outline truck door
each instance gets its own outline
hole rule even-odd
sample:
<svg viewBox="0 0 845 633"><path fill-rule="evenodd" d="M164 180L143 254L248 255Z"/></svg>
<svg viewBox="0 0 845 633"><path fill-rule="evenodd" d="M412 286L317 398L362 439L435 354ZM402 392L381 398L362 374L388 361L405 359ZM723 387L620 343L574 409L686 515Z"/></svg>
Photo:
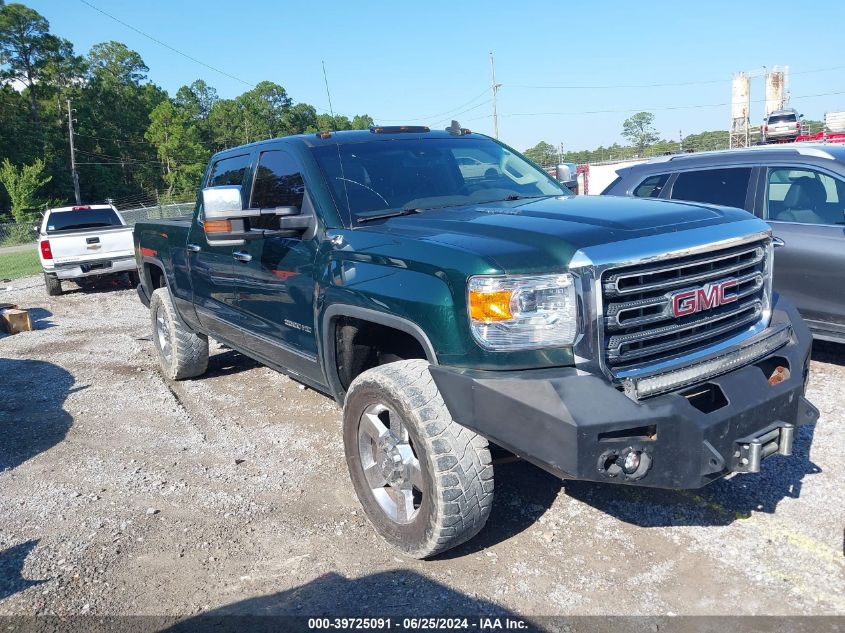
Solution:
<svg viewBox="0 0 845 633"><path fill-rule="evenodd" d="M210 245L205 237L203 211L201 201L188 238L188 255L190 259L191 282L197 316L204 330L225 342L238 345L242 342L241 330L237 327L240 322L234 276L235 272L234 247ZM237 185L244 186L250 166L250 154L223 157L212 165L206 186Z"/></svg>
<svg viewBox="0 0 845 633"><path fill-rule="evenodd" d="M270 237L246 242L244 247L235 249L235 275L238 285L239 308L245 329L244 345L255 354L275 364L322 383L323 379L317 356L313 303L315 287L314 270L319 245L316 239L307 235L300 237ZM303 215L315 214L307 194L303 171L296 158L287 151L273 149L260 154L255 172L249 208L301 207ZM279 229L278 217L266 216L249 221L252 229Z"/></svg>
<svg viewBox="0 0 845 633"><path fill-rule="evenodd" d="M774 256L774 289L792 300L803 317L816 333L827 331L836 333L840 337L845 335L845 179L807 166L770 167L764 174L763 217L770 223L777 245Z"/></svg>

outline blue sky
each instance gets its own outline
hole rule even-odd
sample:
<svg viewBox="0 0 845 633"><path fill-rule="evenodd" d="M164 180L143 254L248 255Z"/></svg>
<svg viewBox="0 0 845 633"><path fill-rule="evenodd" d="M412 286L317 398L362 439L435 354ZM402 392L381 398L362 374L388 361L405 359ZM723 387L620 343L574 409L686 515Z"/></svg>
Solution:
<svg viewBox="0 0 845 633"><path fill-rule="evenodd" d="M770 0L688 2L684 1L476 2L372 2L276 0L226 1L200 0L88 0L95 6L193 57L251 84L266 79L282 84L293 99L328 108L320 61L325 60L335 113L368 113L381 123L404 122L445 126L452 115L470 129L492 134L489 51L495 54L497 81L502 84L498 102L500 139L522 150L543 139L570 149L585 149L620 141L621 122L634 110L652 110L663 137L729 127L730 106L695 107L729 103L732 72L789 64L791 103L809 118L821 118L826 110L845 110L845 58L838 33L845 22L845 1L818 0L800 4ZM149 78L173 94L180 86L202 77L224 97L234 97L250 87L189 60L102 15L79 0L23 0L49 19L53 32L72 41L78 52L86 52L94 43L115 39L138 51L150 69ZM752 80L752 124L762 118L763 79ZM525 86L598 86L594 88L545 89ZM645 84L676 84L670 86L624 87Z"/></svg>

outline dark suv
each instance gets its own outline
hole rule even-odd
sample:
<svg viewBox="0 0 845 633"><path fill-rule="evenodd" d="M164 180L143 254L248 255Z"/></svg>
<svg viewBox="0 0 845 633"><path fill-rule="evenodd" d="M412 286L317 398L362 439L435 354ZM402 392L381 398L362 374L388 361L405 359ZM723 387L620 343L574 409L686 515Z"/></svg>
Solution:
<svg viewBox="0 0 845 633"><path fill-rule="evenodd" d="M792 298L816 338L845 343L845 147L814 144L801 144L790 146L758 147L746 149L659 157L646 163L620 169L616 180L603 191L603 195L628 196L693 201L742 208L767 221L772 227L775 243L774 286L776 290Z"/></svg>

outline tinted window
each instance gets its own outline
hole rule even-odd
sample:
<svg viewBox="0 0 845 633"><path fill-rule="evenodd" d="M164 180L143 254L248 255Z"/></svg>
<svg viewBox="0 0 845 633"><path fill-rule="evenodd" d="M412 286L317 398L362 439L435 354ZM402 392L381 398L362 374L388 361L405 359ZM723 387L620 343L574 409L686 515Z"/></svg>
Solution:
<svg viewBox="0 0 845 633"><path fill-rule="evenodd" d="M209 187L228 185L243 185L244 176L249 165L249 155L240 155L217 161L212 168L208 183Z"/></svg>
<svg viewBox="0 0 845 633"><path fill-rule="evenodd" d="M845 181L814 170L803 168L776 168L769 170L766 194L765 217L770 220L813 224L845 224Z"/></svg>
<svg viewBox="0 0 845 633"><path fill-rule="evenodd" d="M121 222L117 214L111 209L91 209L89 210L83 210L56 212L51 212L48 218L47 228L47 232L81 229L112 226L120 226Z"/></svg>
<svg viewBox="0 0 845 633"><path fill-rule="evenodd" d="M771 125L781 123L795 123L797 120L795 114L788 114L786 115L777 115L768 117L767 124Z"/></svg>
<svg viewBox="0 0 845 633"><path fill-rule="evenodd" d="M745 204L751 172L751 168L725 168L685 172L679 174L673 186L671 199L708 203L743 208Z"/></svg>
<svg viewBox="0 0 845 633"><path fill-rule="evenodd" d="M527 197L570 195L561 185L517 154L489 139L471 138L412 138L386 141L382 140L317 147L313 149L314 155L333 193L334 200L343 213L359 220L405 209L430 209L439 207L478 204Z"/></svg>
<svg viewBox="0 0 845 633"><path fill-rule="evenodd" d="M634 189L633 194L636 197L658 197L669 178L669 174L661 174L648 177L643 181Z"/></svg>
<svg viewBox="0 0 845 633"><path fill-rule="evenodd" d="M251 208L272 208L286 206L292 206L301 207L305 188L303 179L298 166L292 157L284 151L269 151L261 154L254 180Z"/></svg>

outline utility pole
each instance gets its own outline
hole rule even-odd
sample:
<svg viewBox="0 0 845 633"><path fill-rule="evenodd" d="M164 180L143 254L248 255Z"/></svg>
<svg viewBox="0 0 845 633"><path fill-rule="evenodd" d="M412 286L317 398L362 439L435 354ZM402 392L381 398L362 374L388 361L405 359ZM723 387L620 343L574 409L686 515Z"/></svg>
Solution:
<svg viewBox="0 0 845 633"><path fill-rule="evenodd" d="M73 124L74 120L73 115L74 110L71 107L71 102L69 98L67 102L70 149L72 174L76 204L81 206L81 202L78 173L76 167L74 141L74 135Z"/></svg>
<svg viewBox="0 0 845 633"><path fill-rule="evenodd" d="M490 53L491 75L492 79L491 83L492 99L493 120L494 132L494 138L498 139L499 135L498 130L497 108L496 99L498 90L501 85L496 83L493 53Z"/></svg>

